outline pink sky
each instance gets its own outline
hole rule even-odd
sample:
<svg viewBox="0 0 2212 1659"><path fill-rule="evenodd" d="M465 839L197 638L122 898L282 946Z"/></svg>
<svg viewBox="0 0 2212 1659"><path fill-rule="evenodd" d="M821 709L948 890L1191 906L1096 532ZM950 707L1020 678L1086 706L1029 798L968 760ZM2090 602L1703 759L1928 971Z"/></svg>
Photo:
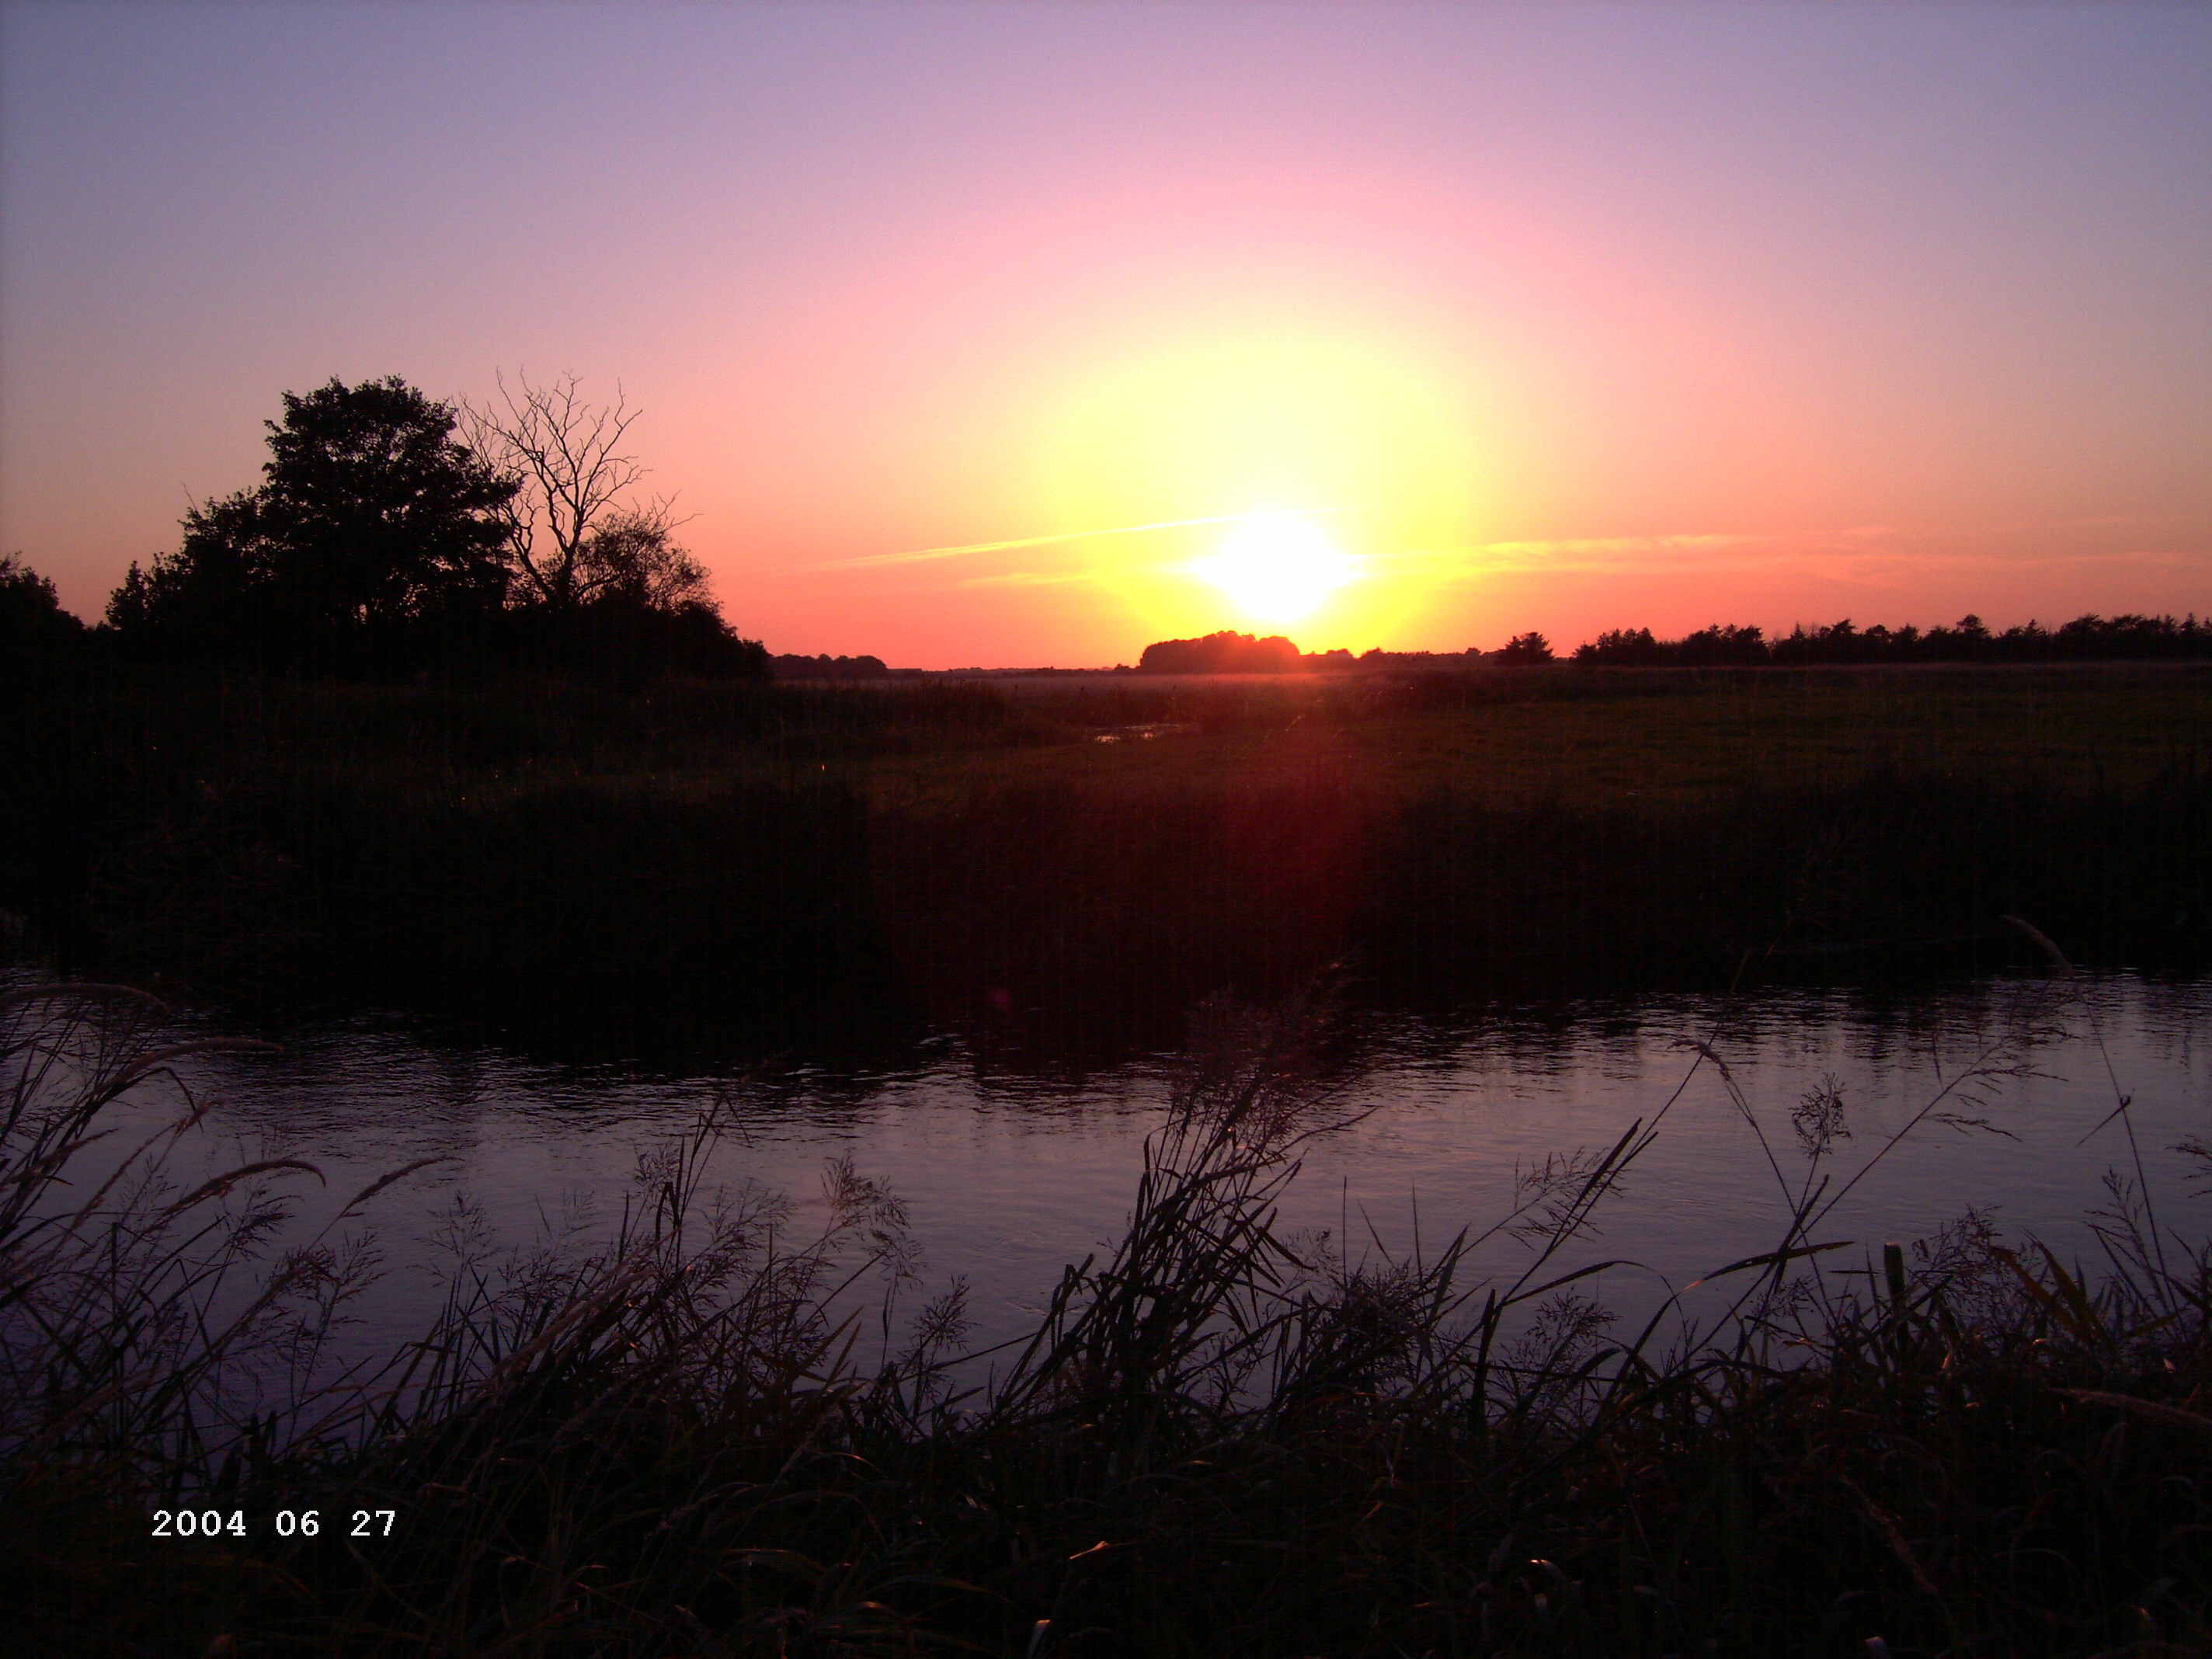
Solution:
<svg viewBox="0 0 2212 1659"><path fill-rule="evenodd" d="M281 391L398 372L436 397L483 398L497 373L570 374L644 408L635 441L738 628L779 651L859 653L924 666L1130 661L1150 640L1228 627L1286 631L1308 647L1462 649L1537 628L1564 646L1619 625L1677 634L1707 623L2059 621L2084 611L2212 611L2212 10L2203 7L579 6L149 7L8 3L0 17L0 537L92 617L131 561L172 546L186 504L252 484ZM1307 512L1356 574L1296 621L1259 617L1194 570L1249 513Z"/></svg>

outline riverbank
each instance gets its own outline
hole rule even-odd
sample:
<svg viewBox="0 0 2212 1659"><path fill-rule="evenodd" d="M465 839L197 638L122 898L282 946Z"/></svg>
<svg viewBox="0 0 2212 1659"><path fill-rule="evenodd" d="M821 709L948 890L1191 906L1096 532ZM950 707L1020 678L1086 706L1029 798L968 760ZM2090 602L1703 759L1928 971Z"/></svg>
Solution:
<svg viewBox="0 0 2212 1659"><path fill-rule="evenodd" d="M1315 1063L1315 1017L1216 1013L1146 1151L1119 1244L1066 1271L1027 1340L998 1351L986 1387L963 1384L957 1295L876 1329L904 1248L896 1200L842 1164L813 1231L758 1191L720 1200L701 1179L714 1127L645 1156L638 1207L608 1245L511 1257L462 1250L445 1314L388 1362L334 1376L315 1357L375 1264L357 1228L291 1239L274 1218L305 1158L165 1190L166 1135L132 1155L154 1185L64 1186L115 1105L161 1090L159 1012L130 993L14 996L0 1012L11 1116L0 1174L1 1352L0 1553L16 1641L50 1655L781 1654L1557 1655L2184 1654L2212 1639L2204 1481L2212 1446L2212 1266L2200 1237L2121 1178L2087 1266L1971 1227L1911 1248L1831 1249L1812 1177L1770 1249L1710 1275L1734 1297L1717 1322L1617 1326L1585 1294L1603 1206L1662 1127L1663 1103L1616 1142L1525 1184L1509 1214L1528 1249L1517 1278L1468 1273L1470 1235L1394 1259L1278 1237L1269 1224L1305 1150L1351 1122ZM1885 1132L1899 1149L2014 1075L2028 1054L2000 1034L1978 1060ZM408 1170L367 1184L342 1212L366 1228L404 1200ZM1826 1122L1796 1122L1818 1172Z"/></svg>

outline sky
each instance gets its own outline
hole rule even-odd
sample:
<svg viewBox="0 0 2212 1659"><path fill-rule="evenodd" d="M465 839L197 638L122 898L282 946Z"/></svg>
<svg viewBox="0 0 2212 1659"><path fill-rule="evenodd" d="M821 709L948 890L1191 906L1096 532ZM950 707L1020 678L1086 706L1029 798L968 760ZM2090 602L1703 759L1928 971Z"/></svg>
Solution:
<svg viewBox="0 0 2212 1659"><path fill-rule="evenodd" d="M1610 628L1989 621L2212 609L2212 5L1116 4L70 4L0 3L0 544L54 580L67 607L94 618L131 562L173 548L190 504L254 485L282 392L398 374L439 399L484 401L505 379L580 376L586 398L640 409L631 442L738 630L779 652L864 653L926 668L1132 663L1148 641L1234 628L1327 648L1456 651L1535 629L1564 647Z"/></svg>

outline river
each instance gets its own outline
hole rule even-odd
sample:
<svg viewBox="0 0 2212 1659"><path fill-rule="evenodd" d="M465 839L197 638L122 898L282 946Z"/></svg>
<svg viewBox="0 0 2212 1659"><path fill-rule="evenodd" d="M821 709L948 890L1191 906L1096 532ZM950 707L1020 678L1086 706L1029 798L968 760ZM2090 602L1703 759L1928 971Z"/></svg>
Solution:
<svg viewBox="0 0 2212 1659"><path fill-rule="evenodd" d="M1828 1179L1814 1243L1848 1242L1825 1261L1848 1271L1889 1240L1931 1239L1973 1208L2014 1239L2031 1232L2095 1267L2092 1212L2112 1203L2108 1171L2138 1177L2160 1221L2185 1240L2203 1238L2212 1194L2185 1141L2212 1134L2212 984L2108 973L2066 979L2018 975L1920 987L1908 993L1798 989L1467 1010L1446 1018L1370 1009L1347 1012L1322 1071L1337 1113L1358 1121L1310 1144L1278 1231L1349 1255L1432 1253L1464 1227L1480 1236L1529 1195L1523 1180L1549 1159L1611 1146L1638 1121L1659 1132L1562 1261L1618 1261L1586 1287L1620 1314L1636 1316L1699 1276L1776 1244L1809 1174ZM788 1194L797 1231L819 1220L823 1160L841 1157L902 1199L919 1261L906 1307L960 1276L969 1285L973 1342L995 1343L1026 1328L1067 1263L1109 1246L1129 1208L1146 1134L1159 1124L1182 1060L1169 1053L1080 1075L1041 1076L1006 1068L949 1031L929 1036L887 1064L797 1063L672 1074L627 1066L556 1066L491 1048L441 1045L393 1022L362 1018L293 1030L276 1053L202 1054L181 1062L182 1081L209 1106L191 1156L211 1169L253 1158L311 1161L325 1178L292 1177L301 1225L315 1227L378 1175L422 1158L441 1159L380 1194L348 1230L372 1229L386 1273L358 1305L348 1345L365 1352L420 1333L439 1303L442 1237L458 1204L503 1245L605 1235L634 1185L640 1152L719 1114L709 1184L750 1182ZM1498 1230L1468 1253L1466 1277L1513 1277L1532 1259L1529 1243ZM1815 1171L1802 1137L1808 1096L1840 1101L1843 1128ZM142 1089L131 1109L149 1120L173 1109L173 1097Z"/></svg>

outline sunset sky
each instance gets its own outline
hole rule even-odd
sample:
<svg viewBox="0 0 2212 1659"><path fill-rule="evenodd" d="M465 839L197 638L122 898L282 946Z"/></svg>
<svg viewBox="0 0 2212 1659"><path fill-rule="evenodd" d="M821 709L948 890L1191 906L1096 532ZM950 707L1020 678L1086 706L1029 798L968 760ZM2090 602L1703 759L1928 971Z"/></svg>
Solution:
<svg viewBox="0 0 2212 1659"><path fill-rule="evenodd" d="M738 629L777 651L861 653L922 667L1131 662L1148 641L1236 627L1326 647L1459 650L1535 628L1563 647L1620 625L1677 634L1708 623L2060 621L2084 611L2212 611L2212 6L1732 5L6 5L0 27L0 538L94 617L129 562L173 547L187 505L253 484L281 392L397 373L436 397L482 398L519 370L641 406L634 441Z"/></svg>

